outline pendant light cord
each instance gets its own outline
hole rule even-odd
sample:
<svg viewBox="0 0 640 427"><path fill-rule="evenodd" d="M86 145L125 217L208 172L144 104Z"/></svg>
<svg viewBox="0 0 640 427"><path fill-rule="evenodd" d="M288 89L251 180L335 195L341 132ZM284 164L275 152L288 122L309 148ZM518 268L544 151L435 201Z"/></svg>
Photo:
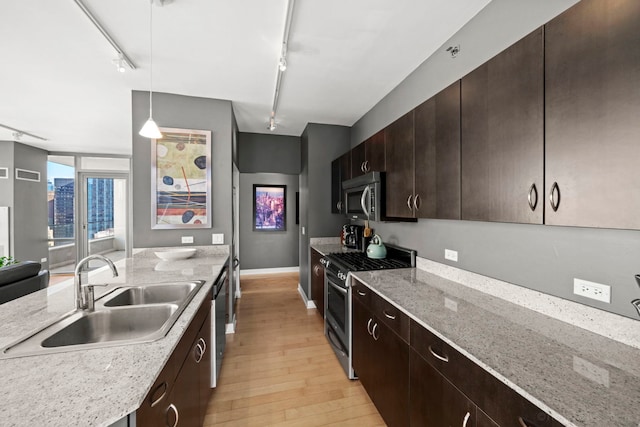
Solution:
<svg viewBox="0 0 640 427"><path fill-rule="evenodd" d="M150 113L149 117L152 118L152 105L153 83L153 0L150 0L150 92L149 96L150 108Z"/></svg>

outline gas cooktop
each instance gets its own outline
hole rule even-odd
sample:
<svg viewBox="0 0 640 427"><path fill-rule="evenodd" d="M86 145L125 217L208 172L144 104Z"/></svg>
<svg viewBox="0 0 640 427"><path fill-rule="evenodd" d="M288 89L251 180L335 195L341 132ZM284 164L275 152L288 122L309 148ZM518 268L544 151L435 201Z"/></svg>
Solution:
<svg viewBox="0 0 640 427"><path fill-rule="evenodd" d="M327 256L333 261L337 261L345 266L349 271L360 271L375 270L399 268L408 268L412 267L410 260L396 259L392 258L376 259L368 258L365 252L347 252L343 253L333 253Z"/></svg>

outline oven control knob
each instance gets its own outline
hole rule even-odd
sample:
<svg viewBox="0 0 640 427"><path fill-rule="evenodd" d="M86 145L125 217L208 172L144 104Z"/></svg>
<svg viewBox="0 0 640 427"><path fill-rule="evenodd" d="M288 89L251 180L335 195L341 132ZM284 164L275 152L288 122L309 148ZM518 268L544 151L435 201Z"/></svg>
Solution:
<svg viewBox="0 0 640 427"><path fill-rule="evenodd" d="M341 272L338 273L338 278L341 280L345 280L346 278L345 274L344 274Z"/></svg>
<svg viewBox="0 0 640 427"><path fill-rule="evenodd" d="M327 262L323 257L321 260L320 258L320 263L324 266L328 265L327 264Z"/></svg>

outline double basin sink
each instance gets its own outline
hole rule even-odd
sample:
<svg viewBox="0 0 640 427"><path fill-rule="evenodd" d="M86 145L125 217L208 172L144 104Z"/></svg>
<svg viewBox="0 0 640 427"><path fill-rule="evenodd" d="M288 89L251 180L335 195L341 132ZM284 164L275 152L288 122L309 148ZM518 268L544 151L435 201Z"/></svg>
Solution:
<svg viewBox="0 0 640 427"><path fill-rule="evenodd" d="M189 303L205 282L203 281L183 282L119 287L96 300L95 311L76 310L64 316L53 323L6 347L0 354L0 358L18 357L51 353L154 341L165 336Z"/></svg>

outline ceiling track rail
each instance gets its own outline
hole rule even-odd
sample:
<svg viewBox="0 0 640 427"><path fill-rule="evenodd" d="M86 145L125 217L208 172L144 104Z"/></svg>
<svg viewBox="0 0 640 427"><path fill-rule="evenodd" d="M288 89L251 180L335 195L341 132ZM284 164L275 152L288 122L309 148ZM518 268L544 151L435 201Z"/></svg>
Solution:
<svg viewBox="0 0 640 427"><path fill-rule="evenodd" d="M281 48L281 59L286 57L288 50L288 42L293 16L293 12L295 0L288 0L287 13ZM270 129L275 130L275 118L277 111L282 79L284 71L278 64L276 82L272 106L270 118Z"/></svg>
<svg viewBox="0 0 640 427"><path fill-rule="evenodd" d="M48 139L25 131L21 130L2 124L0 124L0 127L14 132L14 137L18 139L22 136L26 135L30 137L44 141L48 141Z"/></svg>
<svg viewBox="0 0 640 427"><path fill-rule="evenodd" d="M92 13L81 0L73 0L77 5L87 17L103 36L111 45L122 58L122 60L133 70L137 69L135 65L118 44L110 35Z"/></svg>

